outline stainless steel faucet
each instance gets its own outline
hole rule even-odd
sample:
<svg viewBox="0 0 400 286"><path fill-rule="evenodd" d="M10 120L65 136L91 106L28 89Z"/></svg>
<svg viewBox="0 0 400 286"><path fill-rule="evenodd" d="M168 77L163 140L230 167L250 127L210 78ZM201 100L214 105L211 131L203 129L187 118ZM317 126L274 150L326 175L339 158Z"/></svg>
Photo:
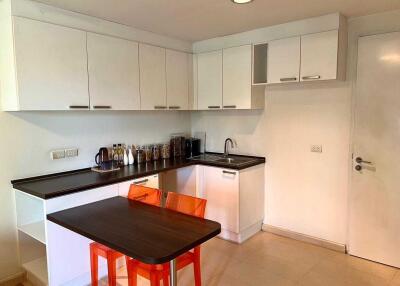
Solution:
<svg viewBox="0 0 400 286"><path fill-rule="evenodd" d="M224 156L229 156L228 146L227 143L230 142L230 148L234 148L234 144L232 139L231 138L227 138L225 141L224 148Z"/></svg>

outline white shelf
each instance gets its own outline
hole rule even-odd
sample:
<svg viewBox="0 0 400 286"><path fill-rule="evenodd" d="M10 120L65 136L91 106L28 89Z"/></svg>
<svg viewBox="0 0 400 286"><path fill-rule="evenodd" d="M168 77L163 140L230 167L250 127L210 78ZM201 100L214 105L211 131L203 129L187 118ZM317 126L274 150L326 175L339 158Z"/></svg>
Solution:
<svg viewBox="0 0 400 286"><path fill-rule="evenodd" d="M32 223L19 226L18 229L28 235L44 244L46 244L45 231L45 225L44 221L40 221L38 222Z"/></svg>
<svg viewBox="0 0 400 286"><path fill-rule="evenodd" d="M42 257L32 261L22 264L22 266L27 272L28 276L31 275L44 285L48 285L47 272L47 266L46 257Z"/></svg>

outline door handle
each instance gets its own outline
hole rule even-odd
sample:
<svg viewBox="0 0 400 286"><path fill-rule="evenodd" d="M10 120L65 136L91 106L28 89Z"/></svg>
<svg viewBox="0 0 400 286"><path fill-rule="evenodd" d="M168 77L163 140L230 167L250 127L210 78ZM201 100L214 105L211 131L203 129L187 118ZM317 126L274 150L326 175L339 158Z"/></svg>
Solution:
<svg viewBox="0 0 400 286"><path fill-rule="evenodd" d="M364 163L365 164L371 164L373 163L369 161L365 161L360 157L358 157L355 159L356 163L360 164Z"/></svg>
<svg viewBox="0 0 400 286"><path fill-rule="evenodd" d="M96 109L112 109L112 106L106 105L94 105L93 108Z"/></svg>
<svg viewBox="0 0 400 286"><path fill-rule="evenodd" d="M142 180L134 182L135 185L144 184L142 183L146 183L150 180L149 179L145 179L143 180Z"/></svg>
<svg viewBox="0 0 400 286"><path fill-rule="evenodd" d="M290 77L286 78L280 78L280 81L283 82L297 81L297 77Z"/></svg>
<svg viewBox="0 0 400 286"><path fill-rule="evenodd" d="M236 174L236 172L234 172L223 170L223 172L222 170L223 174L237 175Z"/></svg>
<svg viewBox="0 0 400 286"><path fill-rule="evenodd" d="M321 76L319 75L315 75L311 76L303 76L302 79L305 80L316 80L321 78Z"/></svg>

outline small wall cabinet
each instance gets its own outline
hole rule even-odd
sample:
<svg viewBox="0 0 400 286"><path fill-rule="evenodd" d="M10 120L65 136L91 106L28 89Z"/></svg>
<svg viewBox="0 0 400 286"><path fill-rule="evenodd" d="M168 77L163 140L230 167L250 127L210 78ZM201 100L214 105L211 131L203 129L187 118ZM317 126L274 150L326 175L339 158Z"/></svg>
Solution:
<svg viewBox="0 0 400 286"><path fill-rule="evenodd" d="M7 89L6 100L3 100L4 110L67 110L76 108L89 109L86 43L86 32L60 26L18 17L14 17L13 21L14 33L14 45L16 77L15 88Z"/></svg>
<svg viewBox="0 0 400 286"><path fill-rule="evenodd" d="M294 37L292 38L282 39L269 42L268 45L268 54L267 75L268 83L298 82L299 82L300 60L300 37Z"/></svg>
<svg viewBox="0 0 400 286"><path fill-rule="evenodd" d="M264 106L265 88L261 86L252 86L252 45L244 45L242 46L229 48L223 50L223 109L250 109L263 108Z"/></svg>
<svg viewBox="0 0 400 286"><path fill-rule="evenodd" d="M189 107L189 76L191 73L189 69L189 55L186 53L166 49L166 76L167 90L166 94L167 98L167 105L168 109L179 110L187 110Z"/></svg>
<svg viewBox="0 0 400 286"><path fill-rule="evenodd" d="M90 103L91 109L134 110L140 110L139 76L138 43L117 38L90 33L88 33L87 38L88 62L89 85Z"/></svg>
<svg viewBox="0 0 400 286"><path fill-rule="evenodd" d="M198 90L197 94L198 98L198 110L213 110L222 108L222 82L223 78L222 69L222 50L217 51L202 53L197 55L197 78L198 82L197 85Z"/></svg>
<svg viewBox="0 0 400 286"><path fill-rule="evenodd" d="M145 44L139 44L140 81L141 105L141 110L162 110L167 109L166 86L166 49Z"/></svg>
<svg viewBox="0 0 400 286"><path fill-rule="evenodd" d="M266 70L263 70L264 66L259 65L254 65L253 72L253 85L265 83L270 84L327 80L345 80L346 76L346 64L347 32L345 27L338 30L316 33L289 38L270 41L266 44L258 45L254 45L254 61L265 60L262 51L267 51Z"/></svg>

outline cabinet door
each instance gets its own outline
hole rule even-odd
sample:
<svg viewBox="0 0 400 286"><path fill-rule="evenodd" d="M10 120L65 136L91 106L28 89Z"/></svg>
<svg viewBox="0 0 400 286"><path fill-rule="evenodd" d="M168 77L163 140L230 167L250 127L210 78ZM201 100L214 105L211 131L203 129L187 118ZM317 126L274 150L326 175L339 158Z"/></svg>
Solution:
<svg viewBox="0 0 400 286"><path fill-rule="evenodd" d="M241 109L251 109L251 84L252 76L251 78L252 70L252 48L250 44L242 46L225 49L223 51L223 109L230 109L234 108Z"/></svg>
<svg viewBox="0 0 400 286"><path fill-rule="evenodd" d="M294 37L292 38L282 39L269 42L268 45L267 73L267 82L270 84L274 83L297 82L299 81L300 59L300 37Z"/></svg>
<svg viewBox="0 0 400 286"><path fill-rule="evenodd" d="M204 166L203 183L203 198L207 199L206 218L221 223L222 229L237 233L239 232L239 175L238 171L231 170L213 167L208 167Z"/></svg>
<svg viewBox="0 0 400 286"><path fill-rule="evenodd" d="M189 93L189 59L187 53L170 50L166 50L166 66L167 88L167 105L169 109L175 109L186 110L188 109Z"/></svg>
<svg viewBox="0 0 400 286"><path fill-rule="evenodd" d="M198 75L198 109L202 110L213 109L222 109L222 50L217 51L198 54L197 57Z"/></svg>
<svg viewBox="0 0 400 286"><path fill-rule="evenodd" d="M329 80L337 78L338 45L338 32L336 29L335 31L331 31L307 35L301 37L301 81L322 80Z"/></svg>
<svg viewBox="0 0 400 286"><path fill-rule="evenodd" d="M139 77L138 43L111 37L96 34L88 33L87 45L88 51L89 91L90 95L90 104L92 109L134 110L140 110Z"/></svg>
<svg viewBox="0 0 400 286"><path fill-rule="evenodd" d="M89 108L87 65L86 33L81 31L28 19L16 17L14 19L14 38L20 110L67 110L76 107L85 109Z"/></svg>
<svg viewBox="0 0 400 286"><path fill-rule="evenodd" d="M139 44L140 81L141 109L144 110L167 109L166 94L166 49L144 44Z"/></svg>

